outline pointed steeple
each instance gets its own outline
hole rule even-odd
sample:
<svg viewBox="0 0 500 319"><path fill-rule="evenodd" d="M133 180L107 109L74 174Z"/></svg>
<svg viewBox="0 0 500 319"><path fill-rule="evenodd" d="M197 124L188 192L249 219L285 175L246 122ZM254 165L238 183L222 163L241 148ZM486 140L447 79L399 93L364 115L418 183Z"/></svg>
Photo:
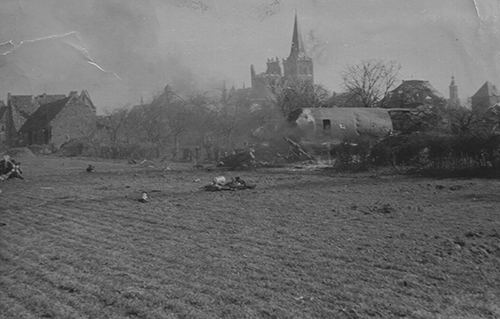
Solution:
<svg viewBox="0 0 500 319"><path fill-rule="evenodd" d="M301 56L305 56L305 52L301 35L298 25L298 21L297 14L295 11L295 16L294 23L292 39L291 49L289 58L292 57L296 58L297 57Z"/></svg>

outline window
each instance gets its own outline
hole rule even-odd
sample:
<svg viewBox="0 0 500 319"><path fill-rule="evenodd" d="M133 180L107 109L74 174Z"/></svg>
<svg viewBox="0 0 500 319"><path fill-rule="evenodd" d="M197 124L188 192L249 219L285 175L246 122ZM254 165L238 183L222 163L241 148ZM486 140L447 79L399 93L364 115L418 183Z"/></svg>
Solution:
<svg viewBox="0 0 500 319"><path fill-rule="evenodd" d="M326 131L330 131L331 127L331 121L328 119L323 119L323 130Z"/></svg>

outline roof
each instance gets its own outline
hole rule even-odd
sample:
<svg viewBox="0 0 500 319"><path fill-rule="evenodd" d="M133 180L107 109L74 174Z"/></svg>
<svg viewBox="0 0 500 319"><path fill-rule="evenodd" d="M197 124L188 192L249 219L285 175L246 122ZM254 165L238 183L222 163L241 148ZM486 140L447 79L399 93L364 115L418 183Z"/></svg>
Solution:
<svg viewBox="0 0 500 319"><path fill-rule="evenodd" d="M32 115L24 124L19 131L29 131L46 128L49 124L61 111L70 99L70 96L60 100L45 104L39 107Z"/></svg>
<svg viewBox="0 0 500 319"><path fill-rule="evenodd" d="M35 97L35 100L39 103L37 104L41 105L54 102L58 100L60 100L66 98L66 95L62 94L54 94L50 95L45 93Z"/></svg>
<svg viewBox="0 0 500 319"><path fill-rule="evenodd" d="M37 105L34 100L32 95L9 95L7 103L8 103L8 105L16 109L23 117L28 118L37 109Z"/></svg>
<svg viewBox="0 0 500 319"><path fill-rule="evenodd" d="M444 103L444 96L434 88L429 81L423 80L404 80L401 84L389 93L385 105L386 108L414 108L424 104L437 105Z"/></svg>
<svg viewBox="0 0 500 319"><path fill-rule="evenodd" d="M488 81L486 81L481 87L472 97L483 97L500 96L500 95L495 85Z"/></svg>

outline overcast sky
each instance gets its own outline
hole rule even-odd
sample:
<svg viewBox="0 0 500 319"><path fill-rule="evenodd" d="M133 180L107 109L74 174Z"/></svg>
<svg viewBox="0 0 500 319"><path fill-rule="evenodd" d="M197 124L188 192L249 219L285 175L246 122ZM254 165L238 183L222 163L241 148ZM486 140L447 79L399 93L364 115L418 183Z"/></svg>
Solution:
<svg viewBox="0 0 500 319"><path fill-rule="evenodd" d="M200 0L0 0L0 43L10 41L16 45L21 41L76 32L56 39L27 42L14 50L2 49L0 59L0 98L5 99L8 91L19 94L66 93L73 89L87 89L100 110L129 103L137 104L141 97L147 100L168 83L180 90L218 88L224 80L230 86L250 85L249 65L254 64L258 73L264 71L267 57L286 57L290 49L294 12L298 12L300 29L309 54L313 57L316 83L321 83L331 90L341 91L341 73L346 65L373 58L398 61L402 66L401 79L427 79L446 97L451 75L455 75L461 98L470 97L487 79L500 86L500 1L494 0Z"/></svg>

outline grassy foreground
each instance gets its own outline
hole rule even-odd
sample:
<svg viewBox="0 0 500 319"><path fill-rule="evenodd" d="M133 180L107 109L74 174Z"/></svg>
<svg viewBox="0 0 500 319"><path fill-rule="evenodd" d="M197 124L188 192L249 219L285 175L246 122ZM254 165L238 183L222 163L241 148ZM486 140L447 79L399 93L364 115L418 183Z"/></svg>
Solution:
<svg viewBox="0 0 500 319"><path fill-rule="evenodd" d="M389 176L352 175L332 176L319 172L264 170L234 173L182 169L162 170L119 163L43 157L23 160L26 180L11 180L0 185L0 318L500 318L500 180L458 179L438 180ZM219 174L238 176L257 184L257 189L233 192L205 192L198 189ZM137 201L144 189L152 200L145 204ZM85 173L88 162L96 166L96 173Z"/></svg>

